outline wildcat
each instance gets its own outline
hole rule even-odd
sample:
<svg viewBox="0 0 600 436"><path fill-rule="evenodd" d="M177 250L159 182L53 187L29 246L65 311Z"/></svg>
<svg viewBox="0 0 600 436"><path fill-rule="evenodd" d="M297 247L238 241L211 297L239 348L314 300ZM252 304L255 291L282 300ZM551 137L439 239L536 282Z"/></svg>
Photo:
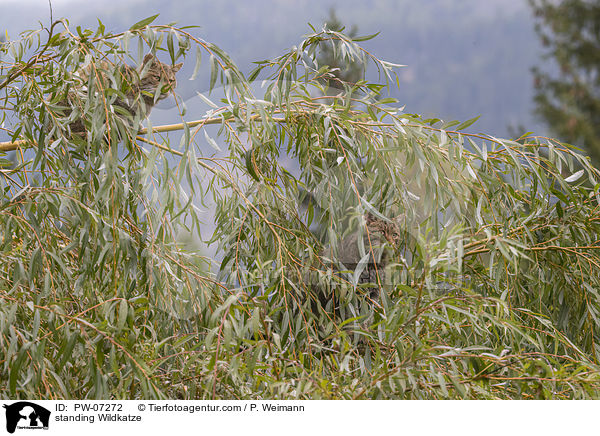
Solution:
<svg viewBox="0 0 600 436"><path fill-rule="evenodd" d="M312 291L313 311L317 311L316 305L317 301L324 308L334 309L339 303L332 292L331 285L336 281L338 288L342 281L348 282L353 274L341 273L338 267L343 266L345 271L355 271L364 255L370 253L369 257L362 271L357 278L357 285L362 285L363 292L369 300L377 300L379 296L379 286L386 283L387 266L391 263L394 251L401 245L402 235L398 221L394 220L387 222L368 212L364 215L365 231L361 232L356 231L351 233L340 240L336 247L326 247L321 251L320 256L324 262L319 269L324 268L330 268L338 278L327 283L319 282L316 276L309 277L314 281L308 283ZM361 237L365 252L361 253L359 246Z"/></svg>
<svg viewBox="0 0 600 436"><path fill-rule="evenodd" d="M184 64L180 63L173 66L162 63L153 54L147 54L144 58L141 66L137 69L126 64L116 65L106 61L99 62L93 69L91 65L75 73L76 80L80 85L70 92L65 103L68 109L64 113L73 120L69 123L70 132L84 137L87 130L84 120L94 114L86 113L86 100L98 96L104 100L99 103L99 110L105 111L107 105L112 105L111 111L119 115L123 115L127 118L140 119L146 118L155 104L166 97L176 86L176 74ZM91 95L88 88L91 83L94 91ZM159 86L161 91L156 96ZM79 109L74 112L72 108Z"/></svg>

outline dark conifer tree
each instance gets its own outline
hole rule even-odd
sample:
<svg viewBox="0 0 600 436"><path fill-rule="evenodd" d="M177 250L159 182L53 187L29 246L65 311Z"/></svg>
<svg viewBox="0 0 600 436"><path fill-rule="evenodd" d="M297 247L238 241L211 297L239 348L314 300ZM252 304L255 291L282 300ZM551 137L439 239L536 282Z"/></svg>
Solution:
<svg viewBox="0 0 600 436"><path fill-rule="evenodd" d="M350 62L344 59L342 55L334 49L331 41L323 41L319 47L320 53L317 60L320 66L328 65L332 71L333 78L327 81L328 86L335 88L343 88L343 82L351 85L364 78L364 66L361 60L357 59ZM335 32L343 32L352 38L356 37L358 32L357 26L353 25L350 30L346 29L337 16L333 7L329 12L329 16L324 23L324 27Z"/></svg>
<svg viewBox="0 0 600 436"><path fill-rule="evenodd" d="M581 146L589 153L596 165L600 163L600 2L596 0L563 0L559 1L541 0L528 0L537 19L536 30L544 46L547 50L546 57L552 59L558 67L557 73L551 73L540 68L534 68L536 112L550 127L553 134L570 143Z"/></svg>

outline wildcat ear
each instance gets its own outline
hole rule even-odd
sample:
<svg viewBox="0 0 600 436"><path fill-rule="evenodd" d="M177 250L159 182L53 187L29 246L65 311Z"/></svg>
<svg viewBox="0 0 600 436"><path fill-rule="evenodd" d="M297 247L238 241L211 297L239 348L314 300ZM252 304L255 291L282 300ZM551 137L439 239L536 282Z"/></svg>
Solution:
<svg viewBox="0 0 600 436"><path fill-rule="evenodd" d="M143 65L147 64L149 62L154 59L154 55L150 53L148 53L144 58L142 64Z"/></svg>
<svg viewBox="0 0 600 436"><path fill-rule="evenodd" d="M175 64L172 68L172 71L176 73L176 72L180 70L183 65L183 63L177 63L179 64Z"/></svg>

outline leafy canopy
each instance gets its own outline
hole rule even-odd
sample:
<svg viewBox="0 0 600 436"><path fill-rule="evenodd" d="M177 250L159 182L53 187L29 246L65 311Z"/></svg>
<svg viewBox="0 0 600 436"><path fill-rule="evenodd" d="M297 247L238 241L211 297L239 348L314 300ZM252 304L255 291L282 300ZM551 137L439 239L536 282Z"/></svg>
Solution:
<svg viewBox="0 0 600 436"><path fill-rule="evenodd" d="M569 146L550 139L527 137L514 141L464 131L475 121L445 122L403 112L383 93L395 80L395 65L377 58L344 34L331 30L315 31L278 58L260 62L247 78L218 46L194 36L192 29L152 24L154 16L119 34L70 27L66 19L0 44L4 61L0 74L4 126L11 139L2 149L17 149L18 164L1 170L0 247L4 260L0 269L0 391L4 397L87 398L585 398L597 397L600 282L598 172ZM209 93L198 96L209 108L206 114L186 114L181 125L138 127L141 120L114 107L121 89L118 75L102 69L111 80L81 82L78 70L101 68L102 63L138 65L149 51L174 64L184 57L194 79L206 73ZM401 237L392 244L390 262L371 285L356 283L365 261L347 273L333 267L325 253L354 231L368 236L362 249L365 256L374 250L364 218L368 214L402 229ZM334 71L318 62L319 45L326 43L339 60L379 71L382 84L361 80L326 90ZM209 224L205 211L213 211L215 228L209 238L215 254L195 252L179 238L183 231L205 236ZM71 135L70 125L84 118L86 135Z"/></svg>

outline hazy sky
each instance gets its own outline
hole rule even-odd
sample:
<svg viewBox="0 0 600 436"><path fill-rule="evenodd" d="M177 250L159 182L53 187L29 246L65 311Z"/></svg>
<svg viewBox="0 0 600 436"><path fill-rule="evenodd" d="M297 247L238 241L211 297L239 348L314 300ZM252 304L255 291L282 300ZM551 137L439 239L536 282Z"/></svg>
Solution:
<svg viewBox="0 0 600 436"><path fill-rule="evenodd" d="M533 90L530 70L539 59L539 48L526 0L277 0L129 0L107 1L52 0L54 19L66 17L73 27L79 25L95 27L99 17L110 31L122 31L137 21L157 13L161 14L157 22L165 23L175 21L180 25L199 25L197 36L223 47L245 72L249 71L253 62L276 56L301 40L303 34L310 32L308 22L320 28L331 7L335 7L337 15L348 26L358 24L360 34L380 33L376 39L362 44L380 58L408 66L400 71L401 89L394 94L409 111L453 119L466 119L482 115L475 128L500 136L507 136L507 125L523 124L538 132L543 133L531 114L533 109ZM38 28L40 20L46 27L49 22L48 0L0 0L0 23L13 39L24 30Z"/></svg>

